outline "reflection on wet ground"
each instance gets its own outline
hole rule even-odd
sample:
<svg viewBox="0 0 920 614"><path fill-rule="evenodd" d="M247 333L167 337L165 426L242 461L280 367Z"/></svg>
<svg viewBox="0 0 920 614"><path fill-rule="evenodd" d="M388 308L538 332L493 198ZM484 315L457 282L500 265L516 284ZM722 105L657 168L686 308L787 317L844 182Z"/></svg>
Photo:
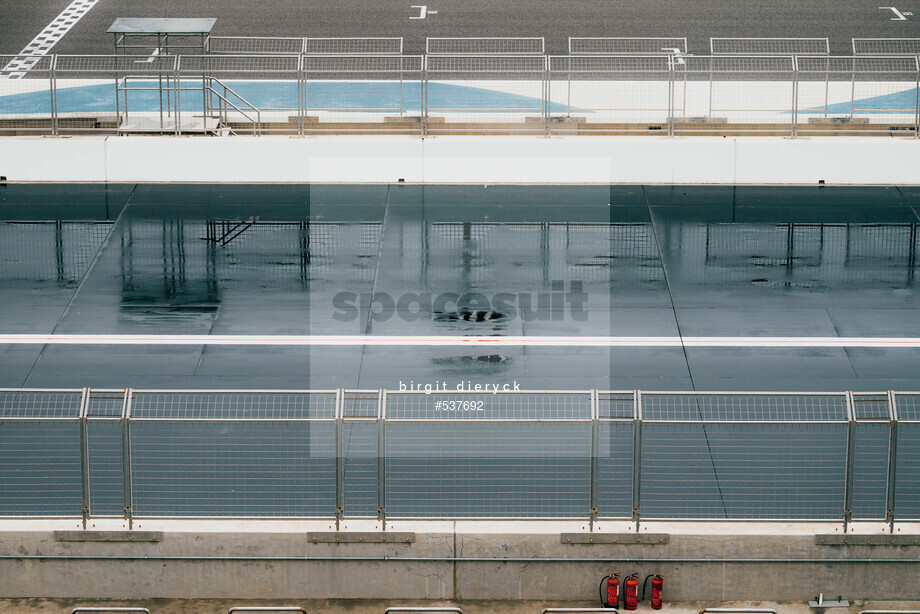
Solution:
<svg viewBox="0 0 920 614"><path fill-rule="evenodd" d="M411 186L8 185L0 188L0 333L325 335L800 336L920 336L918 280L920 188L815 188L608 186ZM504 347L485 350L452 347L18 346L0 346L0 386L179 388L398 388L400 384L516 382L524 389L873 390L920 388L920 351L907 349L803 348L646 348Z"/></svg>

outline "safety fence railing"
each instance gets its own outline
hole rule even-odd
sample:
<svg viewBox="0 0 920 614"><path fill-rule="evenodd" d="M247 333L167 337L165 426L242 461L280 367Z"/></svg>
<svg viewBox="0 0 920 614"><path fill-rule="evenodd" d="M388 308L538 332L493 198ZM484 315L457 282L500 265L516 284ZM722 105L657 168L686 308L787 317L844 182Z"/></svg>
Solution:
<svg viewBox="0 0 920 614"><path fill-rule="evenodd" d="M920 393L723 393L619 391L451 391L433 390L197 391L0 389L0 516L8 517L157 518L350 518L405 519L550 519L643 521L648 520L805 521L859 522L920 521Z"/></svg>
<svg viewBox="0 0 920 614"><path fill-rule="evenodd" d="M913 54L834 56L825 55L826 39L713 39L725 55L699 56L686 54L683 39L570 39L570 56L543 55L541 39L429 39L428 55L402 55L402 39L302 39L212 38L208 55L0 56L0 134L286 134L539 134L544 136L590 134L819 136L824 135L882 135L916 137L920 134L920 60ZM815 50L812 55L776 54L776 49Z"/></svg>

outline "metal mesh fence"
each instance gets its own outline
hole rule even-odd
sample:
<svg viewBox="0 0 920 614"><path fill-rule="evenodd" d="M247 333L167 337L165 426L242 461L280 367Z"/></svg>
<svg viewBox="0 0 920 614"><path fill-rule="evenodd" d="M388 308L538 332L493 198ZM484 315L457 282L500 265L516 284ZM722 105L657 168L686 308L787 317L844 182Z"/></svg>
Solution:
<svg viewBox="0 0 920 614"><path fill-rule="evenodd" d="M205 56L182 56L178 66L177 108L186 121L180 130L187 131L199 130L210 131L223 127L240 134L282 133L297 134L301 129L302 87L300 82L301 57L297 55L209 55ZM194 121L199 117L203 119L199 122Z"/></svg>
<svg viewBox="0 0 920 614"><path fill-rule="evenodd" d="M844 502L847 446L847 424L817 425L799 424L686 424L643 423L640 483L640 510L645 518L775 519L838 519Z"/></svg>
<svg viewBox="0 0 920 614"><path fill-rule="evenodd" d="M495 56L428 55L426 59L426 75L425 100L427 132L433 134L448 132L461 133L545 133L545 123L546 93L545 88L546 56L509 55Z"/></svg>
<svg viewBox="0 0 920 614"><path fill-rule="evenodd" d="M793 56L738 56L684 56L674 63L674 99L684 101L679 106L683 112L675 115L673 130L674 134L711 133L714 129L722 133L739 132L762 135L792 135L795 86L795 65Z"/></svg>
<svg viewBox="0 0 920 614"><path fill-rule="evenodd" d="M291 54L297 55L302 53L304 49L304 39L288 37L219 37L211 36L208 40L208 52L214 54L254 54L258 55Z"/></svg>
<svg viewBox="0 0 920 614"><path fill-rule="evenodd" d="M308 55L320 55L324 54L335 55L351 54L364 55L376 54L399 55L403 53L403 37L353 37L351 38L306 38L304 42L304 53Z"/></svg>
<svg viewBox="0 0 920 614"><path fill-rule="evenodd" d="M907 520L920 520L920 486L916 477L920 474L920 393L895 393L898 420L895 465L895 476L893 510L894 517Z"/></svg>
<svg viewBox="0 0 920 614"><path fill-rule="evenodd" d="M670 117L682 113L683 98L674 99L672 60L669 56L585 56L550 56L549 61L549 129L551 133L577 132L582 133L622 132L652 134L667 133Z"/></svg>
<svg viewBox="0 0 920 614"><path fill-rule="evenodd" d="M898 55L902 55L915 56L920 55L920 38L853 38L852 41L854 55L881 55L885 56Z"/></svg>
<svg viewBox="0 0 920 614"><path fill-rule="evenodd" d="M920 79L913 39L853 39L860 53L850 57L828 57L826 39L712 39L713 48L724 55L688 56L683 38L570 38L570 56L544 57L542 38L506 39L488 38L428 39L428 56L403 56L401 38L329 39L214 37L209 55L0 56L0 133L46 133L301 134L305 132L421 134L545 133L746 134L754 135L889 134L916 137L920 123L917 93Z"/></svg>
<svg viewBox="0 0 920 614"><path fill-rule="evenodd" d="M523 422L479 423L472 421L445 420L441 421L395 421L386 423L386 477L387 515L393 517L474 517L533 518L583 517L590 498L590 422Z"/></svg>
<svg viewBox="0 0 920 614"><path fill-rule="evenodd" d="M344 512L347 517L376 516L380 505L378 484L380 451L379 442L380 427L381 391L377 390L344 391L342 398L342 415L343 419L341 436L344 489Z"/></svg>
<svg viewBox="0 0 920 614"><path fill-rule="evenodd" d="M67 286L73 286L82 279L97 252L113 226L113 222L71 222L67 221L13 222L0 222L0 286L7 287L20 284L32 284L51 281Z"/></svg>
<svg viewBox="0 0 920 614"><path fill-rule="evenodd" d="M920 514L920 393L671 393L628 391L549 391L520 393L345 391L83 391L0 390L0 516L79 516L83 508L89 516L182 517L332 517L340 507L345 517L478 518L586 518L593 509L599 518L781 520L916 520ZM892 399L900 412L894 421Z"/></svg>
<svg viewBox="0 0 920 614"><path fill-rule="evenodd" d="M653 55L684 54L688 51L686 38L644 37L568 37L568 51L570 55Z"/></svg>
<svg viewBox="0 0 920 614"><path fill-rule="evenodd" d="M175 73L178 60L176 56L157 55L141 58L134 56L100 56L79 55L75 56L55 56L55 108L59 133L174 132L176 128Z"/></svg>
<svg viewBox="0 0 920 614"><path fill-rule="evenodd" d="M711 54L716 55L772 55L829 54L829 43L827 38L710 38Z"/></svg>
<svg viewBox="0 0 920 614"><path fill-rule="evenodd" d="M0 390L0 516L79 516L82 508L81 448L80 416L84 391Z"/></svg>
<svg viewBox="0 0 920 614"><path fill-rule="evenodd" d="M726 422L844 422L848 420L846 394L756 394L734 393L717 394L705 393L645 393L642 399L642 418L646 421Z"/></svg>
<svg viewBox="0 0 920 614"><path fill-rule="evenodd" d="M389 391L386 400L386 419L391 420L461 420L465 421L550 420L591 420L591 400L589 392L555 393L550 392L532 393L478 392L416 393Z"/></svg>
<svg viewBox="0 0 920 614"><path fill-rule="evenodd" d="M218 516L243 517L304 517L331 516L335 513L336 455L334 422L298 420L272 421L259 420L221 423L220 429L210 422L134 421L131 426L132 503L134 514L138 516L211 517Z"/></svg>
<svg viewBox="0 0 920 614"><path fill-rule="evenodd" d="M309 392L176 392L134 391L131 401L131 419L136 420L249 420L281 421L288 420L331 420L335 418L336 392L313 391Z"/></svg>
<svg viewBox="0 0 920 614"><path fill-rule="evenodd" d="M366 132L397 134L421 134L424 102L423 63L421 56L377 55L307 55L302 59L305 78L305 131L313 133L343 133Z"/></svg>
<svg viewBox="0 0 920 614"><path fill-rule="evenodd" d="M493 55L516 54L524 55L543 54L545 45L542 37L497 38L483 37L448 38L429 37L426 41L426 53L430 54L453 55Z"/></svg>
<svg viewBox="0 0 920 614"><path fill-rule="evenodd" d="M51 133L54 128L53 124L55 99L52 89L52 56L22 56L0 55L0 135L40 133Z"/></svg>
<svg viewBox="0 0 920 614"><path fill-rule="evenodd" d="M599 517L610 518L629 518L633 516L634 452L636 422L631 421L609 420L602 420L597 423L596 466L597 483L596 488L596 509Z"/></svg>
<svg viewBox="0 0 920 614"><path fill-rule="evenodd" d="M834 124L838 132L851 133L879 132L887 134L898 130L912 134L916 132L918 118L917 85L920 74L917 57L893 57L858 56L854 57L797 57L798 74L797 113L798 133L805 134L822 124Z"/></svg>

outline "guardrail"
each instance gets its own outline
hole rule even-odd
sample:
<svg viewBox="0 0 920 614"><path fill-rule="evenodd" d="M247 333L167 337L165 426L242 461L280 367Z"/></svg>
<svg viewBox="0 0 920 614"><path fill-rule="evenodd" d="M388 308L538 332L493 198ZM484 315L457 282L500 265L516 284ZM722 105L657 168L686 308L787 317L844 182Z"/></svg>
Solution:
<svg viewBox="0 0 920 614"><path fill-rule="evenodd" d="M25 517L137 517L331 518L456 518L575 519L668 520L842 521L845 529L854 521L920 521L920 393L723 393L622 391L433 392L376 390L241 391L85 390L0 390L0 465L0 516Z"/></svg>
<svg viewBox="0 0 920 614"><path fill-rule="evenodd" d="M402 55L400 39L380 39L375 46L363 38L348 46L342 39L308 39L307 53L293 53L301 39L213 39L218 51L202 56L0 56L0 134L310 134L511 134L566 135L598 134L699 135L884 135L917 137L920 133L920 55L826 56L826 39L804 41L791 39L715 39L724 55L695 56L684 53L683 39L572 39L574 52L565 56L544 56L541 39L430 39L432 52L425 55ZM227 50L272 50L274 54L223 53ZM776 50L813 50L813 54L776 54Z"/></svg>
<svg viewBox="0 0 920 614"><path fill-rule="evenodd" d="M386 609L384 614L399 614L423 612L434 613L444 613L463 614L461 608L448 606L442 607L398 607L390 607Z"/></svg>

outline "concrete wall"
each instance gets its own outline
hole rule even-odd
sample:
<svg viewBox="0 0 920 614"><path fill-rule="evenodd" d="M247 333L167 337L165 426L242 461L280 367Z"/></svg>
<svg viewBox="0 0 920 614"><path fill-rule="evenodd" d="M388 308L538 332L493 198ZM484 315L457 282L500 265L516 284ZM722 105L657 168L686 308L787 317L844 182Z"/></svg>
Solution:
<svg viewBox="0 0 920 614"><path fill-rule="evenodd" d="M920 184L920 140L885 137L835 137L792 139L765 137L551 137L392 137L329 136L300 138L269 136L265 137L84 137L62 138L21 137L0 139L0 175L11 181L208 182L384 182L471 183L547 183L814 184L823 179L828 184Z"/></svg>
<svg viewBox="0 0 920 614"><path fill-rule="evenodd" d="M674 601L727 600L805 601L820 593L862 600L920 600L920 539L912 538L901 545L817 546L815 533L840 531L839 526L793 527L778 525L722 525L709 528L651 527L647 531L667 530L667 544L561 544L560 532L574 527L519 524L497 528L489 523L425 523L412 543L315 543L310 537L315 530L328 531L328 527L308 527L296 522L264 528L257 523L213 523L205 528L175 522L163 527L162 542L61 542L50 528L0 526L0 598L43 597L70 598L223 598L525 600L585 601L595 599L600 579L610 571L664 574L667 598Z"/></svg>

